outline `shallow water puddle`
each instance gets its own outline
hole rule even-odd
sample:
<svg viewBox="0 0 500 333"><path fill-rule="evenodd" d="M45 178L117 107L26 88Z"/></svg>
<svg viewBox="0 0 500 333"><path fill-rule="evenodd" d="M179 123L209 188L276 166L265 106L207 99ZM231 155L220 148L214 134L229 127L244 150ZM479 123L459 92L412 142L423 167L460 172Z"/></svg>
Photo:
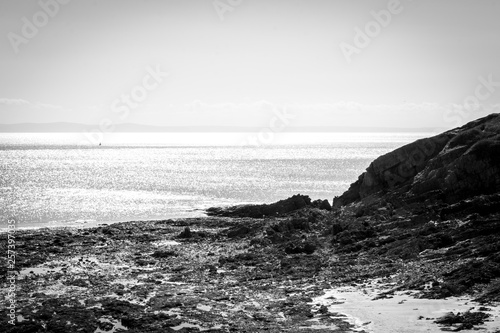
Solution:
<svg viewBox="0 0 500 333"><path fill-rule="evenodd" d="M54 296L74 296L76 297L80 295L88 289L84 287L74 286L69 286L65 285L58 281L57 283L50 285L42 287L38 287L38 292L45 293L43 294Z"/></svg>
<svg viewBox="0 0 500 333"><path fill-rule="evenodd" d="M29 321L29 320L24 318L24 316L20 315L18 315L17 318L16 317L18 323L21 323L25 321Z"/></svg>
<svg viewBox="0 0 500 333"><path fill-rule="evenodd" d="M302 329L322 330L329 330L327 329L334 331L339 329L339 327L335 325L331 324L332 325L321 324L319 323L319 319L315 318L316 319L312 319L305 321L312 324L308 325L310 326L300 326L297 328Z"/></svg>
<svg viewBox="0 0 500 333"><path fill-rule="evenodd" d="M319 325L304 326L300 326L298 327L299 329L320 330L328 329L334 331L338 330L338 327L334 325L325 325L317 324Z"/></svg>
<svg viewBox="0 0 500 333"><path fill-rule="evenodd" d="M99 322L103 323L107 323L113 325L112 329L106 330L102 330L98 328L93 332L95 333L113 333L117 331L118 330L128 330L124 325L123 327L121 320L118 320L111 317L103 317L99 319Z"/></svg>
<svg viewBox="0 0 500 333"><path fill-rule="evenodd" d="M181 324L170 328L176 331L180 330L184 328L196 328L200 330L201 331L205 330L204 328L199 325L192 324L188 323L181 323Z"/></svg>
<svg viewBox="0 0 500 333"><path fill-rule="evenodd" d="M209 311L211 311L212 307L207 305L199 304L198 304L196 308L200 310L208 312Z"/></svg>
<svg viewBox="0 0 500 333"><path fill-rule="evenodd" d="M324 295L313 299L313 304L326 305L330 313L345 315L346 317L339 316L355 326L355 330L377 333L422 332L439 331L440 327L433 321L449 312L464 312L474 307L473 311L477 311L480 305L465 298L429 299L417 299L403 293L397 293L392 297L373 300L376 295L375 290L365 290L353 287L343 287L326 291ZM490 321L479 327L485 329L498 329L500 325L500 312L498 308L490 307L492 311L485 311L492 315Z"/></svg>
<svg viewBox="0 0 500 333"><path fill-rule="evenodd" d="M27 268L20 270L19 274L19 278L22 278L26 276L35 275L45 275L49 273L54 273L62 271L62 267L56 267L52 268L46 267L30 267L32 268Z"/></svg>
<svg viewBox="0 0 500 333"><path fill-rule="evenodd" d="M181 323L181 324L170 328L176 331L178 331L184 328L195 328L199 330L200 331L208 331L222 329L226 326L224 325L219 324L209 328L205 328L199 325L189 323L185 322L186 323Z"/></svg>
<svg viewBox="0 0 500 333"><path fill-rule="evenodd" d="M154 242L151 244L157 247L166 246L174 246L181 245L181 243L173 240L161 240L163 241Z"/></svg>
<svg viewBox="0 0 500 333"><path fill-rule="evenodd" d="M165 314L169 316L175 316L177 320L178 319L182 318L182 313L183 313L181 309L179 308L172 308L168 310L161 310L153 312L156 314L162 313Z"/></svg>
<svg viewBox="0 0 500 333"><path fill-rule="evenodd" d="M68 261L57 260L48 262L38 266L22 269L19 273L19 277L22 278L26 276L46 275L52 273L78 274L87 272L90 269L98 269L104 272L116 273L117 271L131 268L126 265L119 265L115 263L111 263L101 262L98 258L91 256L73 257Z"/></svg>

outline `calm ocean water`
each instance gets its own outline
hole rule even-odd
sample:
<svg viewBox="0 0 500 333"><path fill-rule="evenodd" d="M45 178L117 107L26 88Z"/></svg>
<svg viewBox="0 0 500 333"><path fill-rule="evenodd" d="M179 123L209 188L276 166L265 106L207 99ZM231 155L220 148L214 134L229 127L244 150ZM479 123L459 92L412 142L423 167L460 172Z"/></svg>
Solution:
<svg viewBox="0 0 500 333"><path fill-rule="evenodd" d="M0 192L1 224L5 226L7 218L15 217L22 227L65 225L132 220L157 219L204 215L202 210L211 206L272 202L299 193L331 201L334 196L343 193L373 159L402 145L429 135L429 133L367 134L283 134L271 144L256 146L242 146L246 135L255 136L255 134L197 134L187 133L167 134L117 133L107 136L101 147L89 143L81 147L82 133L7 134L0 134Z"/></svg>

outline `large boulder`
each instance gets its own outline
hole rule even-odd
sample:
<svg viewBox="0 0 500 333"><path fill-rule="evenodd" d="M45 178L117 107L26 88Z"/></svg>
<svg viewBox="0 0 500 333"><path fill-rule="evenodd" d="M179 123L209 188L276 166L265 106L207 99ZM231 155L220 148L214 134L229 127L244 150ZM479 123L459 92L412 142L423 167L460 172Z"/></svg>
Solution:
<svg viewBox="0 0 500 333"><path fill-rule="evenodd" d="M397 198L403 201L419 198L436 196L448 202L454 202L472 196L483 194L491 194L500 191L500 114L493 114L469 123L463 126L426 139L421 139L397 149L374 160L367 169L349 189L339 197L334 198L334 207L338 207L362 200L368 197L375 196L380 197L387 193L398 193Z"/></svg>

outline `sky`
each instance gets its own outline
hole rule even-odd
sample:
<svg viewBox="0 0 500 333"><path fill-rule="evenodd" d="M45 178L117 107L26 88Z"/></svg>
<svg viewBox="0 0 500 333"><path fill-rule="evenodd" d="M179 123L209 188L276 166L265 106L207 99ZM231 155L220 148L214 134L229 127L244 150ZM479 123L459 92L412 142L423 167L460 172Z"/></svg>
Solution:
<svg viewBox="0 0 500 333"><path fill-rule="evenodd" d="M480 0L208 0L1 0L0 8L0 124L63 122L107 125L124 123L184 127L246 127L273 126L279 129L298 127L315 128L345 126L411 128L429 127L452 128L487 114L500 111L500 1Z"/></svg>

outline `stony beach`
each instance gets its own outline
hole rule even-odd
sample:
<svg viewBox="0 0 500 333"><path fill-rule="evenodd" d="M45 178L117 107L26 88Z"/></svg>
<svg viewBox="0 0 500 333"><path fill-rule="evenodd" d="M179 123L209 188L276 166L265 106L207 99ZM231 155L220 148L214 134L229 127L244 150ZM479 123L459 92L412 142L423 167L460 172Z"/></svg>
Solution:
<svg viewBox="0 0 500 333"><path fill-rule="evenodd" d="M436 227L425 222L412 221L416 216L396 215L391 223L416 224L402 228L370 228L364 222L391 220L387 211L382 210L370 219L356 218L355 213L346 211L338 213L308 207L279 217L255 219L251 218L214 217L178 220L126 222L86 229L65 228L18 231L16 235L16 267L19 271L16 294L16 326L10 325L7 310L3 310L1 325L3 332L262 332L369 332L377 328L377 323L352 316L347 309L343 309L342 287L366 297L374 310L392 300L392 307L405 313L406 303L411 305L411 310L404 320L417 326L404 332L438 331L441 326L435 322L438 318L465 306L467 313L485 316L471 322L465 320L452 327L481 327L500 327L496 305L500 284L488 284L488 279L498 275L498 263L487 260L478 261L474 254L491 252L493 232L500 229L500 219L483 222L485 228L467 242L446 243L442 236L446 231L457 235L467 230L466 224ZM429 242L429 248L402 259L399 254L413 250L410 237ZM412 300L448 298L452 296L463 297L432 307L433 303L411 304ZM391 321L391 313L381 309L380 322ZM344 238L346 231L350 233L349 242ZM336 229L347 226L340 234ZM336 289L339 293L328 297Z"/></svg>

